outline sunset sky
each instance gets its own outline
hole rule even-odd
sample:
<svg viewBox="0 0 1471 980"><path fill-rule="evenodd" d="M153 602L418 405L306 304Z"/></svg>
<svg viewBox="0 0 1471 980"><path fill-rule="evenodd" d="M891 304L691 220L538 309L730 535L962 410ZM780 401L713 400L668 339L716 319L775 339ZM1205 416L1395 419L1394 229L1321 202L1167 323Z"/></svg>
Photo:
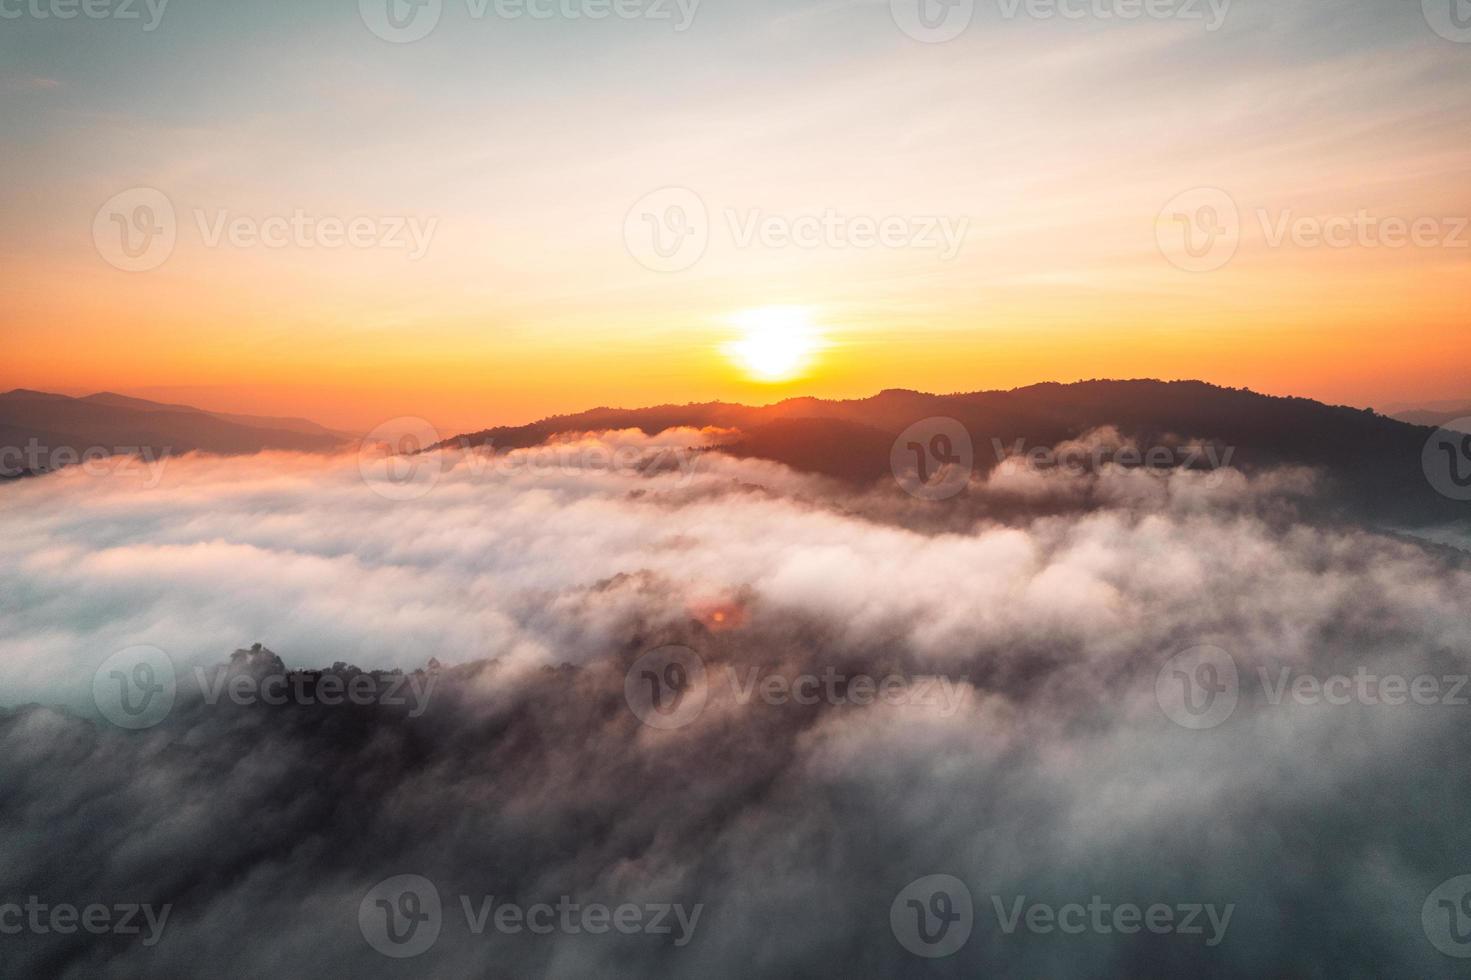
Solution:
<svg viewBox="0 0 1471 980"><path fill-rule="evenodd" d="M151 32L142 21L19 18L0 25L0 121L6 149L0 225L0 385L79 393L105 388L255 414L299 414L357 430L409 413L456 431L600 405L870 394L889 386L953 392L1095 377L1191 378L1371 407L1471 397L1471 89L1466 46L1436 34L1418 2L1236 0L1218 30L1205 21L1036 18L984 0L959 38L927 44L900 30L887 2L703 0L684 31L676 4L669 20L476 17L464 0L445 0L436 29L411 44L376 37L357 2L270 5L173 0ZM365 215L382 231L400 216L431 232L422 258L403 248L209 243L221 217L254 223L297 213L344 222ZM156 269L129 273L108 263L93 233L105 202L135 187L158 189L175 209L177 245ZM1198 188L1220 188L1240 210L1240 248L1229 262L1208 272L1180 268L1161 248L1170 200ZM785 222L830 211L844 221L966 227L957 250L825 240L812 247L741 239L753 218ZM639 261L637 204L668 186L693 191L707 213L708 248L691 267L662 272ZM1435 222L1436 245L1271 243L1283 222L1366 213L1371 221ZM763 335L797 331L801 348L758 351Z"/></svg>

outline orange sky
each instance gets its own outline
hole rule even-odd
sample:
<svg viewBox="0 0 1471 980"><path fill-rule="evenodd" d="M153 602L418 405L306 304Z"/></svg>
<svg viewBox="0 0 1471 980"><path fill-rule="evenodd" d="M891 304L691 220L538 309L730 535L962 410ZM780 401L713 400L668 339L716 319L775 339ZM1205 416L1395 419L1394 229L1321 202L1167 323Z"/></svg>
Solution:
<svg viewBox="0 0 1471 980"><path fill-rule="evenodd" d="M890 387L959 391L1096 377L1190 378L1357 405L1471 399L1471 230L1471 89L1466 47L1435 36L1416 11L1352 6L1331 33L1304 12L1242 1L1217 33L1178 23L985 22L945 45L914 42L882 12L841 5L801 14L756 1L742 11L707 6L690 30L673 36L630 24L462 25L409 45L384 44L358 23L309 12L287 46L264 25L166 21L152 36L15 52L0 115L16 158L0 197L8 221L0 231L0 386L79 392L108 389L240 412L299 415L358 431L407 414L455 431L593 407L718 399L764 402L794 394L859 397ZM798 377L761 384L722 351L740 337L743 310L799 306L823 344ZM117 247L139 213L136 188L154 188L168 204L172 245L155 267L124 272ZM1430 222L1426 241L1388 249L1355 231L1341 248L1314 239L1311 227L1362 215L1378 235L1385 221ZM341 225L366 218L369 232L357 245L329 245L316 229L262 245L260 230L297 214ZM1182 251L1180 217L1228 231L1234 254L1197 259ZM650 243L693 221L703 247L662 269ZM427 232L420 255L387 242L406 220ZM965 230L950 254L922 233L937 221ZM877 246L853 227L893 220L904 234ZM827 214L845 228L796 245L789 239ZM198 53L184 65L153 56L184 43ZM1305 220L1309 234L1276 236Z"/></svg>

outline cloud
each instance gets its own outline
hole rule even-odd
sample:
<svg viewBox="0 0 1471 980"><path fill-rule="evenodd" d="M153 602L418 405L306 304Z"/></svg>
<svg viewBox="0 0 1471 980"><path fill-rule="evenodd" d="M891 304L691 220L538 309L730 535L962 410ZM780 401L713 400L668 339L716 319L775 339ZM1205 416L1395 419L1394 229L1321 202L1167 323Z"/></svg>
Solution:
<svg viewBox="0 0 1471 980"><path fill-rule="evenodd" d="M35 75L19 75L6 80L5 87L11 90L34 91L43 91L59 88L62 83L56 79Z"/></svg>
<svg viewBox="0 0 1471 980"><path fill-rule="evenodd" d="M1324 491L1306 473L1155 473L1108 464L1095 473L998 471L955 502L915 501L891 485L853 491L767 463L701 452L690 469L668 459L693 437L613 433L565 442L578 451L540 466L455 453L416 461L435 476L414 499L390 500L355 456L170 459L161 483L68 471L4 488L0 668L10 710L0 714L0 860L8 870L4 901L171 903L173 910L160 943L29 933L5 938L16 971L63 976L190 975L225 956L238 973L333 976L450 975L1122 975L1281 973L1450 975L1421 924L1422 903L1467 854L1464 706L1271 699L1277 677L1465 675L1471 571L1457 555L1360 529L1300 521L1291 501ZM372 703L208 703L194 677L259 641L293 667L436 668L425 711ZM1020 897L1043 902L1215 903L1235 911L1218 947L1190 935L1003 932L992 907ZM694 936L472 933L459 901L701 905ZM909 954L890 929L890 903L909 882L932 873L958 877L975 897L974 935L955 957L928 962ZM178 696L160 724L134 733L107 723L93 704L93 673L113 653L142 643L165 650L178 672ZM444 905L439 939L416 960L387 959L359 931L359 907L374 884L403 873L432 880ZM1203 643L1226 651L1239 674L1239 705L1220 725L1194 731L1172 721L1156 682L1170 657ZM704 668L704 709L676 730L644 725L626 693L641 656L672 643L695 650ZM748 678L841 678L812 704L766 698ZM1020 477L1061 481L1046 507L1010 498ZM898 700L857 697L856 677L901 679ZM940 677L957 696L941 705L919 691ZM264 652L231 669L264 671Z"/></svg>

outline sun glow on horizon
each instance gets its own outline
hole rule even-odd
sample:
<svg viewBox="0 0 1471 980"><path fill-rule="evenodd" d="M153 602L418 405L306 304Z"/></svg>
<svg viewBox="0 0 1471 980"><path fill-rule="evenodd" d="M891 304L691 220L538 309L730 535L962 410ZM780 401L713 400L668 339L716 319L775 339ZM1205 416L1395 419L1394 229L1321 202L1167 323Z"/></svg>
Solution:
<svg viewBox="0 0 1471 980"><path fill-rule="evenodd" d="M819 332L813 323L810 311L800 307L770 307L743 311L730 317L730 323L740 330L740 336L722 346L721 351L754 380L767 383L790 381L800 376L810 367L815 355L824 345Z"/></svg>

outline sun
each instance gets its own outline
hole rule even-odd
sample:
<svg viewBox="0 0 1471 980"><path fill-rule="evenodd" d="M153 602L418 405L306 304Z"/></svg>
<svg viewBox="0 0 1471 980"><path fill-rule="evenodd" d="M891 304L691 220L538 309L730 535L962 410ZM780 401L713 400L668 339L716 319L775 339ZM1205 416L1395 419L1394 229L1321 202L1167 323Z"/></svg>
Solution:
<svg viewBox="0 0 1471 980"><path fill-rule="evenodd" d="M770 307L739 312L730 318L730 323L740 330L740 336L723 345L722 351L754 380L769 383L787 381L799 376L809 365L814 355L823 345L809 311L799 307Z"/></svg>

